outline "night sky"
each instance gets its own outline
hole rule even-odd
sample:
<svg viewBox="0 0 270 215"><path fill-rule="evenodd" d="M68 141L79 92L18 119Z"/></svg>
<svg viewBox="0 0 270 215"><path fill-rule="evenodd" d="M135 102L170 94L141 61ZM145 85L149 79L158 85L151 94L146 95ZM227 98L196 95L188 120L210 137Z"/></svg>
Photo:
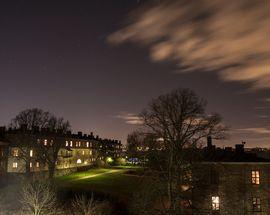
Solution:
<svg viewBox="0 0 270 215"><path fill-rule="evenodd" d="M28 108L37 107L54 113L58 116L62 116L70 121L73 131L93 132L105 138L121 139L125 143L127 134L136 128L137 120L136 116L147 104L151 99L178 87L189 87L201 96L208 100L207 112L219 112L223 116L225 124L229 126L231 135L230 139L225 142L218 143L219 146L236 144L243 140L247 142L247 146L260 146L269 147L270 135L270 91L268 87L270 68L268 62L269 53L265 53L259 64L254 63L258 58L252 57L252 66L248 68L243 60L247 51L237 49L237 53L243 53L237 59L241 60L241 66L234 67L229 57L217 66L206 69L204 63L188 58L187 63L198 62L198 67L190 66L188 72L179 65L179 57L183 63L187 56L176 57L172 56L173 60L169 60L163 54L158 52L150 53L157 45L155 38L144 37L151 28L136 32L136 23L148 16L138 17L138 13L147 13L147 2L134 0L91 0L61 1L26 0L16 1L9 0L0 2L0 125L6 125L20 111ZM255 69L262 66L265 70L263 78L256 76L247 80L242 78L260 71ZM222 79L220 73L224 65L233 69L222 73ZM132 34L123 39L120 35L125 35L129 30ZM131 19L131 15L136 11L135 18ZM159 14L157 9L151 16L155 18L155 12ZM166 28L160 31L168 32ZM210 41L215 41L213 36ZM157 26L157 22L152 25ZM263 31L259 32L263 36ZM162 50L163 46L157 51Z"/></svg>

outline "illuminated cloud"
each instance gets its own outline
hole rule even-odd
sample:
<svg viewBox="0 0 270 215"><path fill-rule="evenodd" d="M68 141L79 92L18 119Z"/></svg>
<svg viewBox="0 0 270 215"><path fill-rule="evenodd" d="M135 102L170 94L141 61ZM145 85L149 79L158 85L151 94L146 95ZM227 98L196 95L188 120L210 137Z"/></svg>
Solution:
<svg viewBox="0 0 270 215"><path fill-rule="evenodd" d="M149 47L152 61L174 61L179 67L181 72L201 72L206 71L217 72L220 78L225 81L236 81L250 84L251 89L259 89L270 88L270 10L270 0L253 1L247 0L229 0L225 1L217 0L205 0L189 1L183 0L173 1L169 0L167 1L159 1L130 15L130 23L108 37L108 41L114 44L126 42L134 42Z"/></svg>
<svg viewBox="0 0 270 215"><path fill-rule="evenodd" d="M234 132L239 133L246 133L261 134L270 134L270 128L264 127L253 127L249 128L243 128L235 129Z"/></svg>
<svg viewBox="0 0 270 215"><path fill-rule="evenodd" d="M133 125L141 125L143 123L141 118L137 115L132 113L123 112L121 113L120 114L115 116L117 118L121 119L125 121L125 123Z"/></svg>

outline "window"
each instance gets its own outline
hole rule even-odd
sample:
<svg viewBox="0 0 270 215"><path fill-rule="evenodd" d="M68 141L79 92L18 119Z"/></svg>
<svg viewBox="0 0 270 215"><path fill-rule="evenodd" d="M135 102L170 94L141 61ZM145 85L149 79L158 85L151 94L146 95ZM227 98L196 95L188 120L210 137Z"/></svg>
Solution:
<svg viewBox="0 0 270 215"><path fill-rule="evenodd" d="M68 141L66 141L66 148L68 145Z"/></svg>
<svg viewBox="0 0 270 215"><path fill-rule="evenodd" d="M261 210L261 202L260 198L256 198L256 197L252 199L253 211L256 212L260 212Z"/></svg>
<svg viewBox="0 0 270 215"><path fill-rule="evenodd" d="M36 167L39 168L40 166L39 162L36 162Z"/></svg>
<svg viewBox="0 0 270 215"><path fill-rule="evenodd" d="M30 168L32 168L33 164L32 166L32 162L30 162Z"/></svg>
<svg viewBox="0 0 270 215"><path fill-rule="evenodd" d="M47 139L44 140L44 144L46 147L47 143Z"/></svg>
<svg viewBox="0 0 270 215"><path fill-rule="evenodd" d="M220 200L218 196L212 196L212 210L216 211L220 209Z"/></svg>
<svg viewBox="0 0 270 215"><path fill-rule="evenodd" d="M13 162L12 166L13 168L17 168L18 167L18 163L17 162Z"/></svg>
<svg viewBox="0 0 270 215"><path fill-rule="evenodd" d="M90 150L89 153L89 155L92 155L92 150Z"/></svg>
<svg viewBox="0 0 270 215"><path fill-rule="evenodd" d="M82 154L83 155L85 155L85 151L83 149Z"/></svg>
<svg viewBox="0 0 270 215"><path fill-rule="evenodd" d="M33 157L33 150L31 148L30 153L30 157Z"/></svg>
<svg viewBox="0 0 270 215"><path fill-rule="evenodd" d="M70 147L74 146L73 145L73 142L71 140L70 142Z"/></svg>
<svg viewBox="0 0 270 215"><path fill-rule="evenodd" d="M258 184L256 185L260 184L260 176L259 171L251 171L251 178L252 176L251 180L252 184Z"/></svg>
<svg viewBox="0 0 270 215"><path fill-rule="evenodd" d="M13 151L13 155L14 157L18 157L19 153L19 150L18 149L14 149Z"/></svg>
<svg viewBox="0 0 270 215"><path fill-rule="evenodd" d="M86 147L89 147L89 142L86 142Z"/></svg>

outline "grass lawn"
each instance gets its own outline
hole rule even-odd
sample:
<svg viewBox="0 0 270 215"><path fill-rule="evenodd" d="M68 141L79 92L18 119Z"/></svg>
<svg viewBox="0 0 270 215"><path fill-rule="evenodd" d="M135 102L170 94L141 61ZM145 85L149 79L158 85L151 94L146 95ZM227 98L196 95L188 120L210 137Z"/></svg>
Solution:
<svg viewBox="0 0 270 215"><path fill-rule="evenodd" d="M133 173L135 171L140 171L141 168L127 167L117 167L115 168L106 168L92 169L87 171L74 173L69 175L58 177L56 178L56 182L61 189L68 189L84 191L106 193L104 194L109 194L116 197L122 198L126 198L132 195L133 192L137 190L140 186L142 181L141 177L135 174L128 174L131 169Z"/></svg>

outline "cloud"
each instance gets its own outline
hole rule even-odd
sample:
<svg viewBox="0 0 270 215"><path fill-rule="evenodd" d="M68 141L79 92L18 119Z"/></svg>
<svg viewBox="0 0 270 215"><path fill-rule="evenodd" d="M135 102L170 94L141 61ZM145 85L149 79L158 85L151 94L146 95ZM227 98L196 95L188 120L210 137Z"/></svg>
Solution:
<svg viewBox="0 0 270 215"><path fill-rule="evenodd" d="M137 115L133 113L123 112L122 112L114 117L121 119L125 121L125 123L133 125L141 125L143 123L141 118Z"/></svg>
<svg viewBox="0 0 270 215"><path fill-rule="evenodd" d="M253 1L247 0L229 0L225 1L217 0L199 0L195 1L183 0L174 1L169 0L167 1L157 1L153 4L130 15L130 22L120 30L112 34L108 37L108 41L114 44L129 42L135 42L149 47L152 61L174 61L179 67L181 72L201 72L206 71L213 72L217 72L220 78L225 81L236 81L250 84L251 89L261 89L270 88L270 45L269 41L270 37L270 0Z"/></svg>
<svg viewBox="0 0 270 215"><path fill-rule="evenodd" d="M235 129L234 132L237 133L246 133L261 134L270 134L270 128L266 127L252 127L248 128L243 128Z"/></svg>

